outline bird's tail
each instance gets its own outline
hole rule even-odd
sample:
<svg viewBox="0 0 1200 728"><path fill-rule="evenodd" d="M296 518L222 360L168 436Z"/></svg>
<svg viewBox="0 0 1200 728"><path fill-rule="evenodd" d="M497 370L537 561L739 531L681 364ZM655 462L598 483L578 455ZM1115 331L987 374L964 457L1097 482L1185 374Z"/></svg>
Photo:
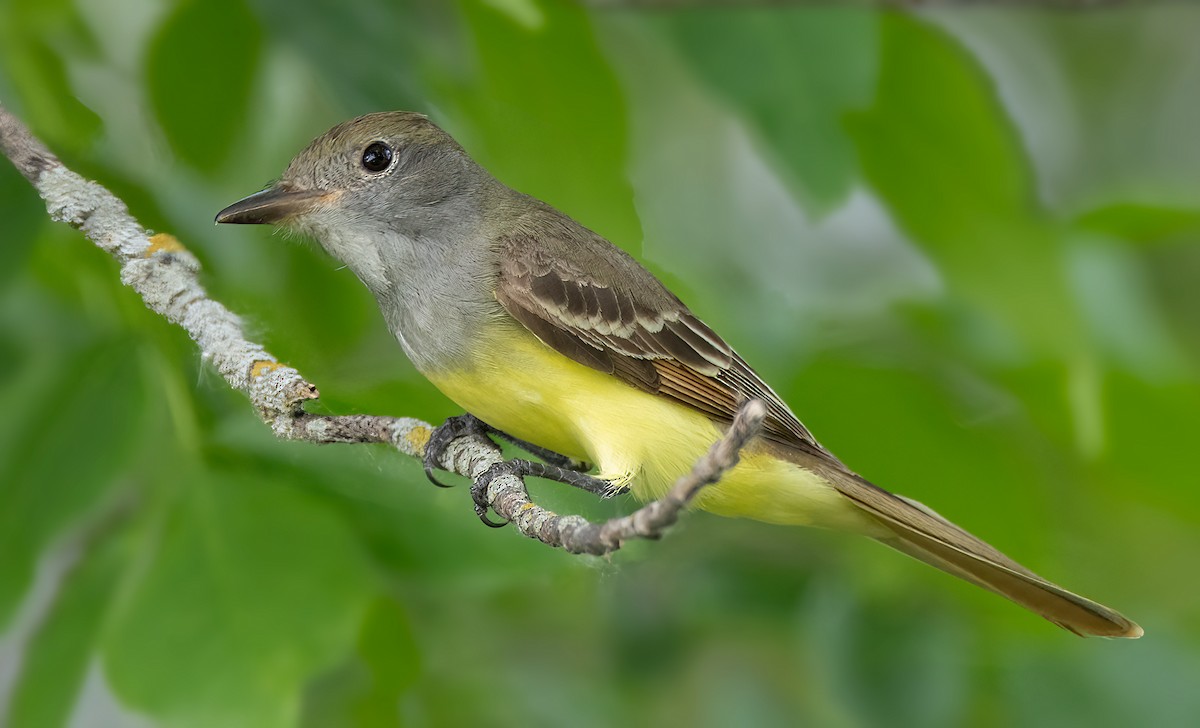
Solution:
<svg viewBox="0 0 1200 728"><path fill-rule="evenodd" d="M1048 620L1078 635L1129 638L1142 637L1143 629L1114 610L1068 591L1040 577L920 503L888 492L852 473L835 473L830 479L841 494L886 528L888 535L876 538L883 543L924 562L998 594L1042 616Z"/></svg>

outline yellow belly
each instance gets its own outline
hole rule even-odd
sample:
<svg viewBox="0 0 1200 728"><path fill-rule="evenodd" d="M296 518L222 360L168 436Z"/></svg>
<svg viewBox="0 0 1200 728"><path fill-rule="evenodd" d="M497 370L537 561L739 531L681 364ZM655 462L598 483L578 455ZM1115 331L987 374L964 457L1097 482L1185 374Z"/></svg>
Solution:
<svg viewBox="0 0 1200 728"><path fill-rule="evenodd" d="M489 424L513 436L569 456L597 464L600 477L629 485L633 494L641 500L659 499L721 436L722 430L704 415L674 401L638 390L614 377L576 363L543 344L524 329L509 328L476 348L480 352L470 366L457 371L426 373L430 380L457 404ZM816 474L770 455L752 443L738 466L719 483L703 491L697 501L698 507L724 516L745 517L771 522L863 530L869 526L857 510Z"/></svg>

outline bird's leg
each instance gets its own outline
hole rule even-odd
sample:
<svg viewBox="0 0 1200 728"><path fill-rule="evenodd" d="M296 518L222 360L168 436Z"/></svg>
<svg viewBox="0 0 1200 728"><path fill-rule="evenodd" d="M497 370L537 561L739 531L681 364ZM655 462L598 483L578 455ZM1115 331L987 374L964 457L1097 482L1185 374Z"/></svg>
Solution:
<svg viewBox="0 0 1200 728"><path fill-rule="evenodd" d="M459 436L474 434L489 438L494 435L554 466L567 470L585 472L591 469L591 464L570 457L512 436L491 426L469 413L448 418L445 423L434 429L424 451L423 463L426 474L429 480L440 487L450 487L437 480L433 474L447 445Z"/></svg>
<svg viewBox="0 0 1200 728"><path fill-rule="evenodd" d="M496 475L507 472L518 476L531 475L565 483L605 498L628 492L626 487L615 487L611 481L587 475L583 472L591 468L589 464L511 436L468 413L446 419L444 424L434 429L424 450L423 464L428 480L440 487L452 487L438 480L433 473L449 443L460 436L474 434L489 438L495 435L547 462L541 463L525 460L515 460L502 463L486 471L472 487L472 494L476 504L476 511L484 522L491 526L503 526L486 518L486 498L487 486Z"/></svg>
<svg viewBox="0 0 1200 728"><path fill-rule="evenodd" d="M499 527L506 524L491 521L487 516L488 505L487 496L487 489L494 478L506 474L519 477L530 476L539 477L571 485L603 498L611 497L627 492L629 488L621 486L614 487L614 483L608 480L588 475L579 471L550 464L520 459L516 459L495 464L488 469L472 484L471 491L477 516L488 526Z"/></svg>
<svg viewBox="0 0 1200 728"><path fill-rule="evenodd" d="M591 469L591 463L573 458L542 447L515 437L481 422L490 433L535 456L544 462L562 469L583 473Z"/></svg>

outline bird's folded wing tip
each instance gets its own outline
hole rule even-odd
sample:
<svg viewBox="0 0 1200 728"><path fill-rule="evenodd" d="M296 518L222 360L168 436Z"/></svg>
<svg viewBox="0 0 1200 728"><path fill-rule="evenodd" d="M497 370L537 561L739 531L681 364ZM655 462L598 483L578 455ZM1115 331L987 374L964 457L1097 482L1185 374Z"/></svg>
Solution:
<svg viewBox="0 0 1200 728"><path fill-rule="evenodd" d="M1126 632L1118 636L1122 638L1133 639L1139 639L1144 635L1144 631L1142 627L1135 623L1131 622L1129 627Z"/></svg>

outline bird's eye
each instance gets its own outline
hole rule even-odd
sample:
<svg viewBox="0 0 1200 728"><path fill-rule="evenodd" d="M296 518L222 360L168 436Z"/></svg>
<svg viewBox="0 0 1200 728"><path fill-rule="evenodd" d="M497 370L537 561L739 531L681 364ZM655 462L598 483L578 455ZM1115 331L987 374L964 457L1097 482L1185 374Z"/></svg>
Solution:
<svg viewBox="0 0 1200 728"><path fill-rule="evenodd" d="M387 144L377 141L368 145L363 152L361 163L363 167L370 172L377 173L385 171L391 164L393 157L393 150Z"/></svg>

